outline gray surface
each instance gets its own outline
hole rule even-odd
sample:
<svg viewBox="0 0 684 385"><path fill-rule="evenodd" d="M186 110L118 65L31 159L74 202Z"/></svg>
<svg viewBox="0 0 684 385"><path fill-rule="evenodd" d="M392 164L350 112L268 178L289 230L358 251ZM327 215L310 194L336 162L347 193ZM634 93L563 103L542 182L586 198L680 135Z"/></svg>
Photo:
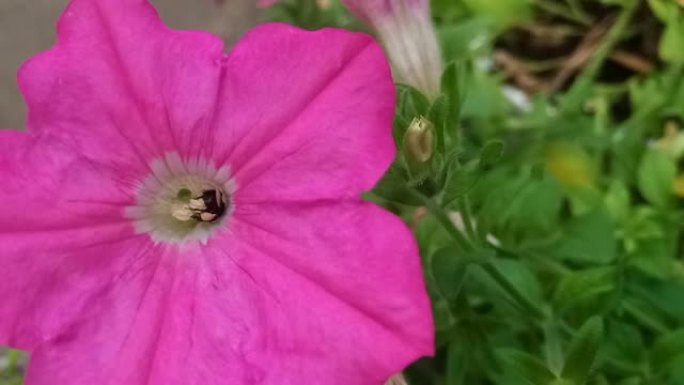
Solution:
<svg viewBox="0 0 684 385"><path fill-rule="evenodd" d="M58 18L68 1L64 0L0 0L0 128L20 128L24 127L25 111L23 101L16 88L16 71L25 60L39 52L48 48L53 44L55 25ZM214 4L214 0L153 0L163 18L171 27L179 29L208 30L222 36L228 45L232 45L245 31L255 24L257 19L256 0L224 0L224 5L219 7Z"/></svg>

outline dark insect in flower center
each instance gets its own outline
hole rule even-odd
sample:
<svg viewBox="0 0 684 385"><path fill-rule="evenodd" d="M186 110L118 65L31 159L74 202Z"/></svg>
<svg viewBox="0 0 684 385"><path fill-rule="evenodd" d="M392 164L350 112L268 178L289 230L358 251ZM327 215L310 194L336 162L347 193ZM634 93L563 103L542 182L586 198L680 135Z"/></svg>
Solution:
<svg viewBox="0 0 684 385"><path fill-rule="evenodd" d="M223 193L219 190L205 190L200 197L194 199L203 201L204 208L200 210L192 217L203 222L213 222L221 217L226 212L226 204Z"/></svg>

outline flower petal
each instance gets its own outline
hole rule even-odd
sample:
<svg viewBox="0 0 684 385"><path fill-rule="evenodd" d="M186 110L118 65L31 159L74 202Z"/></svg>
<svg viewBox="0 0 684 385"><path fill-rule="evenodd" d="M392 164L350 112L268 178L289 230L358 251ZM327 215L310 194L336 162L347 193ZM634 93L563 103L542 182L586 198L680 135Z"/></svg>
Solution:
<svg viewBox="0 0 684 385"><path fill-rule="evenodd" d="M171 31L165 27L147 0L73 0L63 15L58 26L58 43L54 48L28 61L19 72L19 83L29 108L28 127L35 132L50 131L67 135L80 145L80 150L86 158L115 161L121 164L146 164L146 159L158 158L166 151L178 151L189 157L199 150L202 139L194 136L196 127L209 123L216 98L221 70L222 43L218 38L204 33Z"/></svg>
<svg viewBox="0 0 684 385"><path fill-rule="evenodd" d="M103 280L104 273L120 249L119 242L134 236L132 225L121 218L122 204L117 201L125 197L118 184L123 176L113 177L109 168L95 170L90 163L81 164L75 161L78 155L55 137L40 137L15 131L2 131L0 135L0 171L3 177L2 202L3 214L0 218L0 333L0 344L27 349L59 333L78 318L80 308L88 303Z"/></svg>
<svg viewBox="0 0 684 385"><path fill-rule="evenodd" d="M379 384L420 356L433 354L433 330L430 307L423 282L419 256L411 233L399 219L370 203L342 203L335 205L303 204L262 204L239 208L235 215L234 231L237 238L246 241L250 250L241 263L272 295L276 305L266 311L268 322L262 326L266 343L255 355L255 361L271 362L269 375L273 376L268 384L278 384L277 376L288 378L295 372L302 377L292 378L291 383L318 383L316 379L326 378L326 384Z"/></svg>
<svg viewBox="0 0 684 385"><path fill-rule="evenodd" d="M118 282L116 290L104 293L90 311L91 318L60 338L42 345L33 353L26 379L26 385L42 385L68 383L74 385L102 384L107 385L211 385L256 383L245 357L246 342L259 326L253 315L241 310L254 307L252 300L260 300L243 287L254 285L222 252L209 253L199 249L181 251L166 249L153 264L149 263ZM231 247L230 241L222 246Z"/></svg>
<svg viewBox="0 0 684 385"><path fill-rule="evenodd" d="M33 353L26 385L51 385L57 383L119 385L213 385L236 384L285 385L379 385L419 356L432 354L433 332L428 301L422 282L416 247L410 233L398 219L369 204L342 204L337 206L303 207L269 206L267 212L246 216L244 212L236 217L232 232L210 242L206 247L190 250L166 251L156 264L139 269L138 273L118 282L117 290L101 296L89 313L102 315L81 324L71 332L41 346Z"/></svg>
<svg viewBox="0 0 684 385"><path fill-rule="evenodd" d="M232 143L224 156L235 171L235 177L243 199L252 201L332 199L354 197L372 188L394 159L395 149L391 133L394 107L394 89L388 65L381 49L366 35L331 29L309 32L285 25L272 24L258 27L246 36L231 53L227 60L223 86L222 106L218 115L215 144ZM215 153L226 152L221 148L216 148Z"/></svg>

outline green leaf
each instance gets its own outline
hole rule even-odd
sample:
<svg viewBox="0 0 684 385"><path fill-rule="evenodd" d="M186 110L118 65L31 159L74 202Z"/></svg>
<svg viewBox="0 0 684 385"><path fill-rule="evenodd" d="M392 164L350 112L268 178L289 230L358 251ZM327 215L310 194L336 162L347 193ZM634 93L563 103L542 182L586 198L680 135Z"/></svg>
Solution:
<svg viewBox="0 0 684 385"><path fill-rule="evenodd" d="M447 299L455 297L461 289L467 272L468 262L456 249L449 247L438 249L431 257L430 260L430 267L432 275L439 290Z"/></svg>
<svg viewBox="0 0 684 385"><path fill-rule="evenodd" d="M477 171L477 163L470 163L464 166L457 163L459 162L451 162L446 178L442 200L446 206L467 194L472 190L479 179L480 175Z"/></svg>
<svg viewBox="0 0 684 385"><path fill-rule="evenodd" d="M461 110L461 115L465 118L484 119L501 118L506 116L510 109L510 104L506 98L502 90L502 83L501 79L492 74L482 72L479 70L471 70L464 83L467 88L467 97L463 102Z"/></svg>
<svg viewBox="0 0 684 385"><path fill-rule="evenodd" d="M639 289L641 300L640 305L643 311L654 317L660 318L660 323L666 323L668 319L676 320L680 325L684 325L684 306L682 306L682 298L684 298L684 282L680 279L672 279L662 282L645 282ZM668 327L663 324L661 330L666 330Z"/></svg>
<svg viewBox="0 0 684 385"><path fill-rule="evenodd" d="M448 62L470 58L480 52L487 50L496 36L494 29L494 23L489 19L485 17L475 17L460 20L458 23L452 24L442 25L437 28L437 33L441 48L444 60Z"/></svg>
<svg viewBox="0 0 684 385"><path fill-rule="evenodd" d="M644 155L641 160L638 170L638 186L641 193L650 203L660 208L666 208L671 204L673 184L676 178L677 169L674 160L664 153L656 150L649 150Z"/></svg>
<svg viewBox="0 0 684 385"><path fill-rule="evenodd" d="M450 21L462 16L465 11L463 6L460 2L456 2L452 0L433 0L430 2L433 16L446 20Z"/></svg>
<svg viewBox="0 0 684 385"><path fill-rule="evenodd" d="M671 246L666 239L646 239L644 240L637 240L633 242L634 247L629 252L629 257L628 261L629 265L636 268L642 272L655 278L663 280L672 277L674 260L673 259Z"/></svg>
<svg viewBox="0 0 684 385"><path fill-rule="evenodd" d="M599 207L591 212L574 218L567 223L563 230L562 237L559 241L546 251L561 258L585 262L602 263L606 263L614 260L617 249L617 243L615 237L615 227L611 217L605 209Z"/></svg>
<svg viewBox="0 0 684 385"><path fill-rule="evenodd" d="M561 320L555 316L551 316L543 323L544 339L543 350L547 365L552 372L559 373L563 367L564 355L562 346L561 327Z"/></svg>
<svg viewBox="0 0 684 385"><path fill-rule="evenodd" d="M449 344L446 356L446 376L445 374L446 384L453 385L467 385L466 382L469 365L471 358L470 349L467 345L462 343L461 341L456 340Z"/></svg>
<svg viewBox="0 0 684 385"><path fill-rule="evenodd" d="M601 343L603 331L603 320L599 317L593 317L584 324L573 338L567 353L565 363L561 375L562 378L572 381L574 384L579 385L585 384L589 377L591 369L595 362L598 350Z"/></svg>
<svg viewBox="0 0 684 385"><path fill-rule="evenodd" d="M541 319L545 315L539 305L542 300L542 291L536 276L532 273L526 265L516 260L498 259L491 255L487 255L486 250L482 250L483 254L479 257L482 263L473 266L471 277L468 282L473 284L471 289L477 288L478 292L490 301L503 309L507 308L513 310L518 314L524 313L525 317L530 317Z"/></svg>
<svg viewBox="0 0 684 385"><path fill-rule="evenodd" d="M480 157L479 161L481 167L488 167L493 165L500 161L503 155L504 145L502 141L498 140L491 140L485 144L480 153Z"/></svg>
<svg viewBox="0 0 684 385"><path fill-rule="evenodd" d="M457 122L451 121L449 108L448 99L445 95L441 95L434 101L430 107L428 115L428 120L432 123L435 130L437 146L436 144L438 154L444 154L446 151L446 136L453 133L457 126Z"/></svg>
<svg viewBox="0 0 684 385"><path fill-rule="evenodd" d="M632 377L625 379L618 383L618 385L641 385L643 384L643 380L639 377Z"/></svg>
<svg viewBox="0 0 684 385"><path fill-rule="evenodd" d="M446 99L445 100L448 113L447 116L447 120L451 126L456 126L460 119L461 111L465 93L465 87L467 83L467 68L465 64L460 62L453 62L448 64L443 73L441 80L441 90Z"/></svg>
<svg viewBox="0 0 684 385"><path fill-rule="evenodd" d="M613 218L617 220L621 220L626 219L630 212L630 200L629 191L626 186L625 183L619 180L613 180L610 185L609 188L604 197L604 202L607 209Z"/></svg>
<svg viewBox="0 0 684 385"><path fill-rule="evenodd" d="M543 299L543 290L538 278L527 264L515 259L505 258L492 258L491 262L502 274L506 276L509 281L517 288L519 292L534 303L540 303Z"/></svg>
<svg viewBox="0 0 684 385"><path fill-rule="evenodd" d="M380 197L389 201L414 206L422 205L422 201L411 191L407 185L407 181L405 173L401 167L394 163L387 172L374 188L372 192Z"/></svg>
<svg viewBox="0 0 684 385"><path fill-rule="evenodd" d="M668 327L665 323L662 310L652 304L641 299L635 298L630 296L623 299L621 303L622 308L641 326L659 333L664 333L668 331Z"/></svg>
<svg viewBox="0 0 684 385"><path fill-rule="evenodd" d="M415 88L409 86L398 84L397 87L397 105L396 114L402 117L404 120L411 121L415 118L422 116L427 116L430 105L428 98Z"/></svg>
<svg viewBox="0 0 684 385"><path fill-rule="evenodd" d="M479 223L488 224L496 236L514 239L531 235L538 236L544 236L550 232L555 231L558 225L558 218L562 205L562 194L559 184L551 177L543 173L537 175L529 168L521 169L502 164L490 171L482 172L482 179L477 184L471 195L474 204L478 209Z"/></svg>
<svg viewBox="0 0 684 385"><path fill-rule="evenodd" d="M646 357L647 350L645 347L644 338L640 328L629 322L625 322L606 319L606 331L605 341L601 350L601 354L606 357L606 365L611 367L610 371L626 376L642 375L645 371L645 365L643 363Z"/></svg>
<svg viewBox="0 0 684 385"><path fill-rule="evenodd" d="M684 329L679 329L679 330L671 332L658 339L651 350L650 359L653 370L657 373L661 373L675 368L675 367L684 363Z"/></svg>
<svg viewBox="0 0 684 385"><path fill-rule="evenodd" d="M668 7L671 2L668 0L648 0L648 4L655 16L661 20L662 22L666 21L668 17L669 11Z"/></svg>
<svg viewBox="0 0 684 385"><path fill-rule="evenodd" d="M526 0L507 0L503 3L499 0L461 0L476 16L483 16L493 20L500 29L504 29L511 25L527 21L532 15L531 2Z"/></svg>
<svg viewBox="0 0 684 385"><path fill-rule="evenodd" d="M422 256L426 257L431 255L441 248L453 245L453 240L445 230L437 218L433 215L428 213L421 218L415 226L414 234L419 245ZM427 267L427 259L425 262Z"/></svg>
<svg viewBox="0 0 684 385"><path fill-rule="evenodd" d="M680 63L684 62L684 50L681 49L684 47L684 16L673 1L669 6L667 14L667 19L660 43L659 48L659 54L662 59L667 62L673 62Z"/></svg>
<svg viewBox="0 0 684 385"><path fill-rule="evenodd" d="M618 275L618 270L614 267L601 267L579 271L564 277L557 286L554 293L553 300L554 307L561 313L579 305L585 305L588 303L595 303L614 291L617 285Z"/></svg>
<svg viewBox="0 0 684 385"><path fill-rule="evenodd" d="M449 303L443 299L435 299L433 298L431 302L432 308L433 321L437 332L450 330L454 324L454 320L451 311ZM444 343L443 341L436 341L437 344Z"/></svg>
<svg viewBox="0 0 684 385"><path fill-rule="evenodd" d="M528 381L532 385L550 385L556 380L556 376L551 372L541 360L525 352L511 349L503 349L498 352L498 354L510 368Z"/></svg>

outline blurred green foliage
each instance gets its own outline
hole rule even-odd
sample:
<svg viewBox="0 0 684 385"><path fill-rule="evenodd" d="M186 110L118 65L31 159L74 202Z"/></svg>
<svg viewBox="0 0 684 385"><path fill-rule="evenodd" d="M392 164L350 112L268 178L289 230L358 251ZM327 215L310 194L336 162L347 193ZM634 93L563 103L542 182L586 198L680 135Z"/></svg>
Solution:
<svg viewBox="0 0 684 385"><path fill-rule="evenodd" d="M411 120L425 116L433 123L437 142L428 173L410 173L403 153L370 197L408 220L419 242L437 330L437 356L419 361L406 371L412 384L643 385L684 384L684 274L682 238L684 223L684 132L684 4L672 0L432 0L432 10L446 65L441 96L431 101L413 89L399 85L394 135L400 148ZM319 12L328 25L359 29L341 7ZM583 49L590 53L561 82L552 82ZM518 58L513 69L497 59L502 53ZM524 96L522 105L510 96L511 87ZM293 13L281 20L305 26ZM519 69L539 82L520 81ZM583 42L597 30L599 37L583 47ZM626 55L639 63L618 60Z"/></svg>
<svg viewBox="0 0 684 385"><path fill-rule="evenodd" d="M23 382L22 376L23 372L23 367L25 363L25 355L17 351L6 351L0 350L0 384L5 385L21 385Z"/></svg>

